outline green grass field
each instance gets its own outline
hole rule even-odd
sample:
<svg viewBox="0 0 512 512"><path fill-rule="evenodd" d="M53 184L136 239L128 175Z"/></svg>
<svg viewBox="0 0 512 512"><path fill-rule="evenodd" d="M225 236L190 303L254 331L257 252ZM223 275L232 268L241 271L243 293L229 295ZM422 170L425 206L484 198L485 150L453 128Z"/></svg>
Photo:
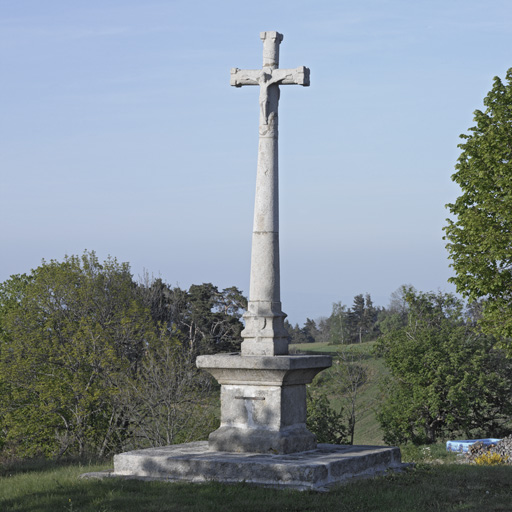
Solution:
<svg viewBox="0 0 512 512"><path fill-rule="evenodd" d="M444 444L422 447L409 445L402 447L402 461L415 462L416 466L406 471L369 480L355 480L333 489L329 493L307 492L260 488L244 484L228 485L214 483L202 484L171 483L113 479L87 480L78 478L81 473L111 469L111 463L91 464L59 463L44 461L31 461L15 464L0 463L0 512L145 512L188 511L299 512L314 511L331 512L379 511L387 512L460 511L512 511L512 466L477 466L458 463L456 455L445 452ZM358 402L368 408L361 413L356 425L355 444L382 444L382 433L376 418L380 380L387 374L382 360L371 354L372 343L350 346L347 350L362 351L364 357L361 361L367 371L368 379L359 390ZM331 353L335 356L338 351L347 347L335 347L324 344L307 344L294 347L314 353ZM334 406L338 403L335 392L329 395ZM326 377L326 389L330 389L330 380Z"/></svg>
<svg viewBox="0 0 512 512"><path fill-rule="evenodd" d="M512 477L512 466L499 466L487 467L456 464L422 464L404 473L385 476L370 480L358 480L333 489L328 493L306 492L259 488L243 484L230 485L169 483L111 479L97 480L79 479L80 473L110 468L109 464L89 465L42 463L37 466L18 465L0 469L0 511L8 512L105 512L228 511L256 512L357 511L410 512L419 511L512 511L510 484Z"/></svg>
<svg viewBox="0 0 512 512"><path fill-rule="evenodd" d="M354 444L383 445L383 434L376 416L377 408L380 402L380 383L388 374L382 358L378 358L371 353L374 342L353 345L329 345L325 343L318 343L291 345L291 350L299 352L306 352L312 354L331 354L335 360L337 354L343 350L361 353L365 356L362 362L367 370L368 380L360 389L357 399L357 408L361 410L358 415L355 429ZM339 407L340 401L335 392L329 392L329 398L334 407ZM321 378L321 373L317 378Z"/></svg>

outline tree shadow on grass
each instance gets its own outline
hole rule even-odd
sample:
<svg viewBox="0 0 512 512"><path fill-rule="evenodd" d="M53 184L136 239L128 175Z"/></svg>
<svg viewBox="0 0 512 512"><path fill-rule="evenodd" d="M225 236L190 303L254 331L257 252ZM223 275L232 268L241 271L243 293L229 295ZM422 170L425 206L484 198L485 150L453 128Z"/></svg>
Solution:
<svg viewBox="0 0 512 512"><path fill-rule="evenodd" d="M5 460L0 459L0 477L6 477L20 474L35 473L41 473L61 468L81 466L103 465L111 463L111 459L92 457L84 458L71 457L73 458L63 458L58 460L41 458L26 459L20 460L19 459Z"/></svg>

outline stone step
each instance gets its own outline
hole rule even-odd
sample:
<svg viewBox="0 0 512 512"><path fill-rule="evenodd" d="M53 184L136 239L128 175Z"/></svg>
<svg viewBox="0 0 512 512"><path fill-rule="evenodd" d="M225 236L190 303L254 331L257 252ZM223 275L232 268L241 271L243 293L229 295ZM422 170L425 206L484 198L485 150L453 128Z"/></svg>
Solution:
<svg viewBox="0 0 512 512"><path fill-rule="evenodd" d="M197 442L128 452L116 455L114 459L114 472L109 475L115 477L197 482L217 481L227 483L245 482L258 485L283 487L304 490L310 489L325 490L334 485L355 477L371 477L389 470L399 470L408 465L401 463L400 450L395 447L337 445L321 444L314 450L286 455L249 453L217 452L208 450L208 442Z"/></svg>

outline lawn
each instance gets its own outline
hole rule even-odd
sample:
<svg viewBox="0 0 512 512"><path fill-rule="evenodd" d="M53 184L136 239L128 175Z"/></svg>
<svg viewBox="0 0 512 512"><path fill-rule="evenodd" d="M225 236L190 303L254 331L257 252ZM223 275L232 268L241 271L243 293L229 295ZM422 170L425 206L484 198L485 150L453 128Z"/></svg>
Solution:
<svg viewBox="0 0 512 512"><path fill-rule="evenodd" d="M214 483L204 484L171 483L113 479L87 480L78 478L81 473L111 469L111 463L96 464L69 462L53 463L48 461L13 464L0 463L0 512L92 512L239 511L248 512L357 511L421 512L426 511L512 511L512 466L480 466L460 464L455 455L446 453L444 444L427 447L402 446L402 459L406 462L417 462L416 466L402 473L389 474L375 479L352 481L325 493L259 488L245 484L227 485ZM364 352L369 378L362 388L358 399L364 404L378 403L380 381L386 373L382 360L371 354L371 343L348 348ZM356 429L356 444L382 444L382 433L376 420L374 408L369 407L360 415ZM307 350L318 353L336 353L344 347L308 343ZM330 394L331 401L336 404L336 394Z"/></svg>
<svg viewBox="0 0 512 512"><path fill-rule="evenodd" d="M0 479L0 511L5 512L60 512L181 511L242 511L275 512L294 511L394 511L499 511L512 510L511 488L512 466L481 467L456 464L422 464L402 474L392 474L374 479L354 481L324 493L258 488L244 484L230 485L215 484L188 484L109 479L99 480L84 480L79 478L80 473L107 469L109 465L45 464L38 467L16 466L3 469Z"/></svg>
<svg viewBox="0 0 512 512"><path fill-rule="evenodd" d="M357 411L354 444L377 445L383 445L383 434L379 423L376 417L377 409L381 402L381 382L389 373L385 366L383 358L375 356L372 352L374 341L360 344L346 345L330 345L326 343L318 343L291 345L291 349L295 352L313 354L328 354L333 356L334 362L341 351L345 351L363 355L362 362L367 370L368 380L361 388L358 393L356 404ZM334 383L329 380L330 370L326 370L315 378L321 381L327 392L332 405L337 409L342 404L336 393Z"/></svg>

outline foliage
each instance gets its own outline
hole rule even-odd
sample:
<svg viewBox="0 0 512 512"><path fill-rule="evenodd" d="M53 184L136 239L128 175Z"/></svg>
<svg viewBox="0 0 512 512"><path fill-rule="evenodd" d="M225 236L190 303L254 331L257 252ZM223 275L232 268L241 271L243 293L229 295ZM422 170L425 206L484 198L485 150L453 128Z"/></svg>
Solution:
<svg viewBox="0 0 512 512"><path fill-rule="evenodd" d="M124 448L170 443L204 438L214 420L211 410L211 382L204 372L199 373L194 364L196 354L217 349L231 349L240 344L241 312L245 299L235 287L220 291L211 284L193 285L188 292L168 286L160 280L137 284L133 281L128 264L110 258L101 264L93 251L80 256L67 257L61 262L45 262L27 275L14 276L0 285L0 450L9 451L19 456L81 454L92 451L101 456Z"/></svg>
<svg viewBox="0 0 512 512"><path fill-rule="evenodd" d="M331 314L328 318L322 317L316 320L307 318L302 328L297 324L293 326L285 320L285 327L289 334L289 343L294 344L328 342L333 345L359 343L375 339L380 334L379 325L379 317L384 310L374 307L370 294L360 294L354 297L354 303L352 308L348 308L340 302L333 303Z"/></svg>
<svg viewBox="0 0 512 512"><path fill-rule="evenodd" d="M182 345L195 355L199 354L217 352L227 352L240 350L241 334L243 327L241 320L243 311L247 308L247 300L236 287L230 287L220 291L212 283L204 283L200 285L192 285L188 291L182 290L178 287L172 288L159 279L152 280L147 275L138 290L144 304L150 309L153 320L157 323L165 326L172 335L181 341Z"/></svg>
<svg viewBox="0 0 512 512"><path fill-rule="evenodd" d="M508 463L509 457L505 455L505 456L490 451L486 451L488 452L483 453L474 459L474 463L477 465L489 466L494 465L502 465Z"/></svg>
<svg viewBox="0 0 512 512"><path fill-rule="evenodd" d="M458 291L471 300L484 299L483 308L482 327L486 332L511 339L512 335L512 119L512 67L506 74L506 83L495 77L493 87L484 100L485 111L476 110L474 120L477 125L469 129L470 133L459 136L465 141L458 146L462 150L452 178L461 188L462 194L454 203L446 205L450 212L456 216L456 220L447 219L448 225L444 228L448 249L456 275L449 280L456 285ZM507 341L508 350L512 352L512 345Z"/></svg>
<svg viewBox="0 0 512 512"><path fill-rule="evenodd" d="M383 356L392 376L386 384L387 398L382 405L379 417L387 443L400 444L410 441L417 444L427 444L435 442L438 437L451 433L461 432L468 436L474 435L498 437L508 432L510 428L512 381L512 364L494 346L494 339L482 334L471 326L464 323L461 302L450 294L416 293L411 291L407 297L409 308L408 325L400 330L389 333L377 342L376 349Z"/></svg>
<svg viewBox="0 0 512 512"><path fill-rule="evenodd" d="M165 331L161 330L158 337L148 346L140 363L140 370L137 379L133 379L128 376L120 383L119 402L126 417L130 418L129 429L129 448L168 445L205 439L210 432L218 427L218 421L213 414L211 394L212 380L207 373L198 371L195 365L195 359L190 351L182 349L178 340L168 337Z"/></svg>
<svg viewBox="0 0 512 512"><path fill-rule="evenodd" d="M336 397L340 398L347 412L346 414L348 425L347 433L348 437L348 443L353 445L356 424L359 417L367 407L368 404L362 404L360 400L361 389L367 381L368 377L368 368L364 363L365 355L362 351L345 350L340 352L339 357L333 361L333 366L330 372L331 379Z"/></svg>
<svg viewBox="0 0 512 512"><path fill-rule="evenodd" d="M348 308L340 302L333 303L332 311L329 321L329 340L331 344L345 344L360 343L375 339L379 334L378 319L381 309L374 307L370 294L359 294L354 297L354 302L352 308Z"/></svg>
<svg viewBox="0 0 512 512"><path fill-rule="evenodd" d="M307 399L307 427L311 432L315 434L319 443L338 444L347 444L347 429L343 422L343 410L336 411L330 404L328 397L323 393L318 393L308 392Z"/></svg>
<svg viewBox="0 0 512 512"><path fill-rule="evenodd" d="M150 317L133 298L133 285L128 266L109 259L102 266L92 252L81 257L67 257L64 262L45 262L25 278L16 276L4 283L0 290L2 336L0 352L0 381L4 391L0 400L0 409L7 440L21 452L32 454L36 451L60 456L70 449L83 453L88 445L103 446L113 412L112 401L117 391L114 383L120 373L130 370L135 371L148 337L152 335Z"/></svg>

